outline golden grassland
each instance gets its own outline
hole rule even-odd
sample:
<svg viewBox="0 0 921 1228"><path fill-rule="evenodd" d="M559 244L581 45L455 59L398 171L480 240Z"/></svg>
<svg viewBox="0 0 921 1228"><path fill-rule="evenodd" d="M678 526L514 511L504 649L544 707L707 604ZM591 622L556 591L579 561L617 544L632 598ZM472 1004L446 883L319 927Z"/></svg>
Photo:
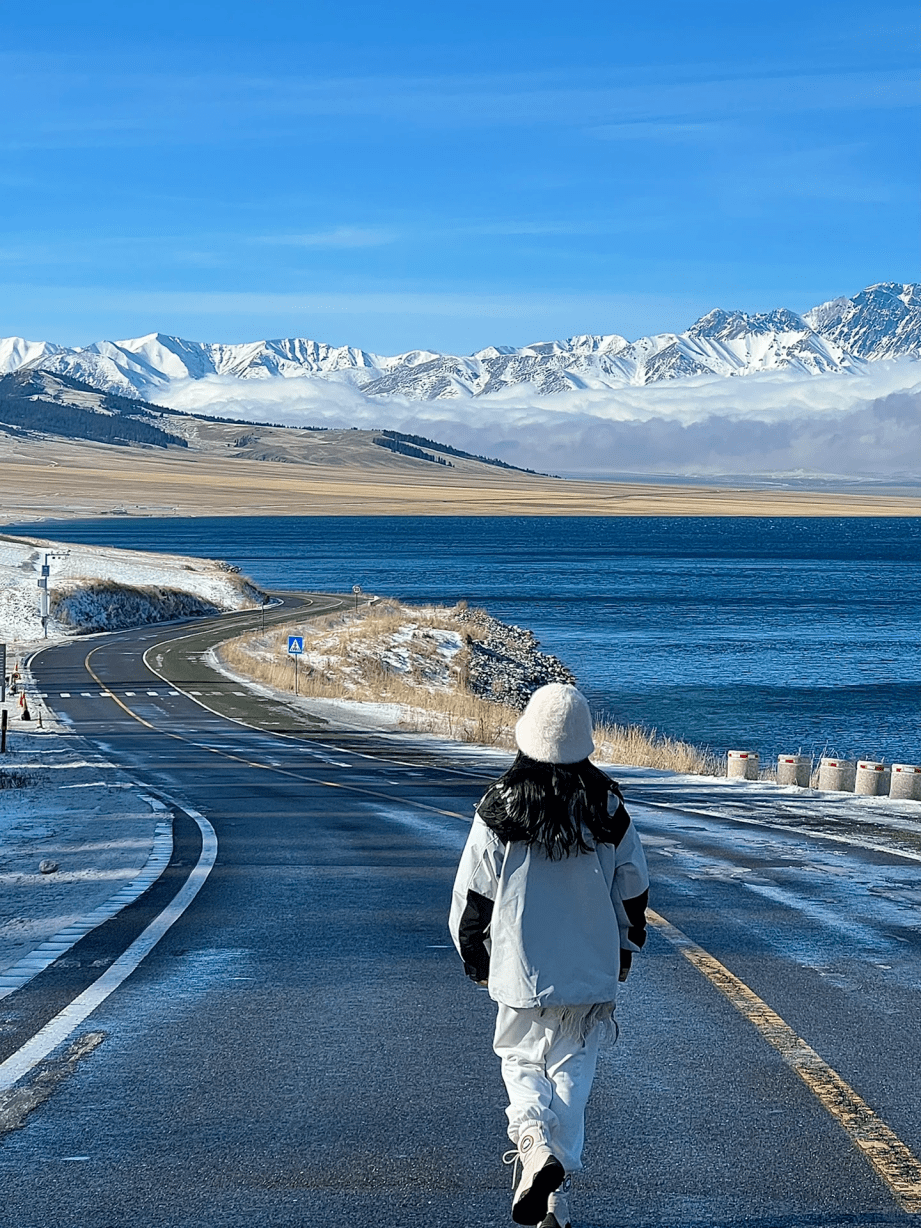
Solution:
<svg viewBox="0 0 921 1228"><path fill-rule="evenodd" d="M13 523L43 518L63 519L118 514L139 516L476 515L869 516L921 516L921 497L879 494L840 494L565 480L505 470L472 462L450 469L368 447L356 455L366 459L336 463L291 463L245 458L228 453L128 448L76 442L0 440L0 520Z"/></svg>
<svg viewBox="0 0 921 1228"><path fill-rule="evenodd" d="M389 600L355 611L337 612L304 624L292 623L225 641L216 650L221 661L233 672L293 695L295 686L293 662L285 656L288 634L304 635L304 653L298 669L298 694L328 699L397 704L405 709L400 723L404 729L440 735L467 742L510 749L514 748L514 726L520 714L515 708L476 696L467 685L470 640L481 637L475 621L459 621L456 610L440 607L414 608ZM717 754L637 727L600 723L595 725L596 760L687 773L721 775L725 771ZM448 658L442 651L446 635L457 637L462 647Z"/></svg>

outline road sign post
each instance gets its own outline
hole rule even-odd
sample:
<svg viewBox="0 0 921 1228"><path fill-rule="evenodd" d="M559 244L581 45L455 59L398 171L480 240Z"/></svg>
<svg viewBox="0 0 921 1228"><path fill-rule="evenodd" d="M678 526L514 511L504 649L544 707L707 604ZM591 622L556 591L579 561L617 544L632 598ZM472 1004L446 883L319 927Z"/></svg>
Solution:
<svg viewBox="0 0 921 1228"><path fill-rule="evenodd" d="M6 703L6 643L0 644L0 702Z"/></svg>
<svg viewBox="0 0 921 1228"><path fill-rule="evenodd" d="M360 596L362 593L362 587L356 583L352 588L353 593L355 597L355 611L357 612L359 601Z"/></svg>
<svg viewBox="0 0 921 1228"><path fill-rule="evenodd" d="M299 657L303 652L303 636L288 635L288 654L293 657L295 670L294 683L294 690L295 696L298 696L298 665Z"/></svg>
<svg viewBox="0 0 921 1228"><path fill-rule="evenodd" d="M45 639L48 635L48 625L50 618L50 598L49 585L50 569L49 558L63 558L68 556L70 551L60 552L44 552L44 562L40 568L40 577L37 582L37 586L40 591L40 619Z"/></svg>

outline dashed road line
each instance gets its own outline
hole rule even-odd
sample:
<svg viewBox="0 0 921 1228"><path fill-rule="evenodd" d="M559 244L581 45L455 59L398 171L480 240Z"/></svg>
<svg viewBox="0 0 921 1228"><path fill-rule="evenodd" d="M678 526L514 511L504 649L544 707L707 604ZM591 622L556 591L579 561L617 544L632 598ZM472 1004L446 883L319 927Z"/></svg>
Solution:
<svg viewBox="0 0 921 1228"><path fill-rule="evenodd" d="M921 1214L921 1163L900 1139L829 1065L738 977L659 914L649 910L650 922L688 959L775 1048L859 1148L907 1214ZM157 732L254 768L275 772L302 781L360 794L462 820L468 817L406 798L397 798L369 789L310 776L246 758L155 727L124 704L110 691L104 691L135 720ZM70 1006L74 1007L119 968L119 961ZM91 1006L54 1044L60 1043L95 1006ZM100 687L105 685L90 667L90 652L84 665ZM129 951L144 940L147 930ZM1 1080L8 1063L0 1066ZM54 1019L39 1036L58 1021ZM199 882L183 909L199 888ZM27 1044L14 1058L26 1052ZM184 692L195 696L202 692Z"/></svg>
<svg viewBox="0 0 921 1228"><path fill-rule="evenodd" d="M147 728L164 736L212 753L246 766L282 775L303 783L317 784L330 788L416 808L427 812L468 821L469 816L425 804L416 800L396 797L370 789L335 781L331 781L281 768L221 749L168 730L161 729L136 713L113 692L107 691L108 696L130 717ZM96 673L90 663L90 658L101 648L97 647L89 652L84 660L84 667L97 684L104 687L105 683Z"/></svg>
<svg viewBox="0 0 921 1228"><path fill-rule="evenodd" d="M888 1187L903 1211L912 1215L921 1214L921 1163L895 1133L880 1119L860 1096L774 1011L743 982L714 957L651 908L647 913L650 923L681 952L683 956L709 980L779 1053L788 1066L798 1075L859 1149Z"/></svg>

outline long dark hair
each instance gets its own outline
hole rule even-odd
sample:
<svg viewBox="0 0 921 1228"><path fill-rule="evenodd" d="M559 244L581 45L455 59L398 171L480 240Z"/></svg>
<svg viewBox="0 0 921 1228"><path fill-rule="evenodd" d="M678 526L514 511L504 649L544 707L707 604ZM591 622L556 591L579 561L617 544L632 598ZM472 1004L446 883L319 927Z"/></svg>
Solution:
<svg viewBox="0 0 921 1228"><path fill-rule="evenodd" d="M510 769L489 788L477 808L477 813L503 842L522 841L530 847L538 846L553 861L575 853L589 853L597 842L617 844L622 835L627 813L621 806L612 817L608 812L608 797L612 791L620 798L618 785L586 759L574 764L553 764L536 761L519 752Z"/></svg>

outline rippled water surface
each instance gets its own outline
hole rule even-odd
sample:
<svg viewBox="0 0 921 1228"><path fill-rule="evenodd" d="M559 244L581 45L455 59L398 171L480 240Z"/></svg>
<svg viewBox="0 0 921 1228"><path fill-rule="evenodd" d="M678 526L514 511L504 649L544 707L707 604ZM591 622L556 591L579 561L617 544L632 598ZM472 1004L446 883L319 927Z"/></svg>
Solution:
<svg viewBox="0 0 921 1228"><path fill-rule="evenodd" d="M226 558L263 586L348 591L355 582L371 593L450 604L463 598L500 618L533 628L545 647L572 667L594 706L620 721L642 724L722 750L734 746L759 750L764 757L798 750L921 762L921 518L608 518L321 517L317 518L117 519L22 526L17 530L57 539Z"/></svg>

